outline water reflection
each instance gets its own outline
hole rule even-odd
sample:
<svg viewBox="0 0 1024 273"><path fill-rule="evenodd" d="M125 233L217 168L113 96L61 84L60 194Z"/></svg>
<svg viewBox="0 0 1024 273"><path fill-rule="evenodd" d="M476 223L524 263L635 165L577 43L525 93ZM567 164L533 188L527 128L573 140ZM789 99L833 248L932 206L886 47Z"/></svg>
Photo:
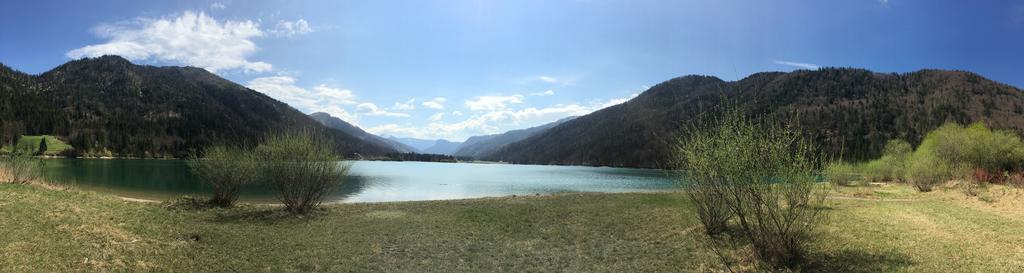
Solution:
<svg viewBox="0 0 1024 273"><path fill-rule="evenodd" d="M560 192L615 192L658 191L674 189L675 185L662 171L638 169L488 164L358 161L353 163L352 169L344 184L328 197L328 201L365 202L456 199L495 196L544 194ZM185 161L167 160L110 160L88 159L48 159L45 169L49 179L83 189L108 192L128 197L160 200L164 200L183 195L203 196L208 194L209 188L200 182L190 171ZM264 183L245 186L241 200L251 202L274 202L276 198L272 187Z"/></svg>

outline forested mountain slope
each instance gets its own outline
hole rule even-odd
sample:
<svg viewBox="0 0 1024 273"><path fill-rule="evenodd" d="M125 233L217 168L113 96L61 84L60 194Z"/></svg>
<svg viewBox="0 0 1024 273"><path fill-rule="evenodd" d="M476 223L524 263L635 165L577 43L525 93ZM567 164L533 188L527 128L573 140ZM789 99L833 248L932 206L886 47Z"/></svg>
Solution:
<svg viewBox="0 0 1024 273"><path fill-rule="evenodd" d="M722 99L734 102L752 116L775 115L787 120L795 120L800 129L818 143L824 152L855 160L877 157L888 139L901 138L915 144L920 142L924 134L948 121L963 123L983 121L993 127L1024 132L1024 96L1020 89L986 79L974 73L958 71L926 70L902 74L882 74L860 69L827 68L814 71L801 70L788 73L775 72L759 73L735 82L727 82L710 76L687 76L673 79L654 86L633 100L577 118L524 140L508 145L488 159L518 163L604 165L656 168L664 167L673 150L673 145L691 126L698 115L716 109Z"/></svg>
<svg viewBox="0 0 1024 273"><path fill-rule="evenodd" d="M393 152L390 148L368 143L346 133L324 127L309 117L284 103L198 68L188 67L160 67L136 65L118 56L103 56L72 61L36 76L28 75L0 66L0 126L13 129L3 131L32 135L45 134L61 136L82 154L150 157L169 156L181 157L214 143L253 143L267 132L288 127L303 127L325 132L346 154L382 154Z"/></svg>

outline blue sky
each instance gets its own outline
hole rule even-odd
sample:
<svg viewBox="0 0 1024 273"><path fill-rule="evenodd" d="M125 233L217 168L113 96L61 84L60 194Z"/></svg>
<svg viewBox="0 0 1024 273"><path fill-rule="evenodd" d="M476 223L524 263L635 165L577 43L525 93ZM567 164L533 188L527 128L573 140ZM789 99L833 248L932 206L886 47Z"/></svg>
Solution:
<svg viewBox="0 0 1024 273"><path fill-rule="evenodd" d="M0 16L0 62L28 73L40 73L74 58L116 53L142 64L198 66L276 98L306 112L325 111L377 134L462 141L469 136L534 126L572 115L581 115L628 99L650 86L679 75L700 74L735 80L760 71L786 71L823 66L858 67L883 72L907 72L925 68L969 70L1018 87L1024 86L1024 1L931 1L927 0L763 1L585 1L482 1L221 1L5 1Z"/></svg>

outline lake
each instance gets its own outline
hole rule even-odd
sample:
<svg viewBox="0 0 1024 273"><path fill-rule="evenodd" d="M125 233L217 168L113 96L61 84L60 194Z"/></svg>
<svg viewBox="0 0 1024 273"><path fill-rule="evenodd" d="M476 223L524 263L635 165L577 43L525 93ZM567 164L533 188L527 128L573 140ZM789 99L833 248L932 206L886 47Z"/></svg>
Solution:
<svg viewBox="0 0 1024 273"><path fill-rule="evenodd" d="M358 161L353 161L351 170L343 185L328 197L328 201L357 202L374 202L457 199L517 195L548 194L566 192L644 192L673 190L677 185L664 171L656 170L598 167L456 163ZM110 193L124 197L157 200L166 200L185 195L205 197L211 191L191 173L185 161L176 160L84 159L46 159L44 169L47 179L79 189ZM248 202L276 202L274 193L268 185L256 184L247 186L243 191L241 199Z"/></svg>

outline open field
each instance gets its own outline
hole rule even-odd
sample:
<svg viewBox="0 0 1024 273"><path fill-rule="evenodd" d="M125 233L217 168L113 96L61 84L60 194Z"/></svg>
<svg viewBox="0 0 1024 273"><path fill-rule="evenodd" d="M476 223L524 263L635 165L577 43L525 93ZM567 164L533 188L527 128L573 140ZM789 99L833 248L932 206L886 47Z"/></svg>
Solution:
<svg viewBox="0 0 1024 273"><path fill-rule="evenodd" d="M0 185L0 270L7 272L68 271L214 271L218 272L381 271L478 271L550 272L555 271L628 272L724 271L717 257L702 244L699 223L688 209L685 195L677 193L593 194L493 198L466 200L333 205L304 218L284 213L280 207L247 205L232 209L172 209L160 204L129 202L109 195L28 185ZM812 248L812 260L805 272L1019 272L1024 269L1024 221L1020 190L1010 189L995 204L970 198L951 188L921 195L902 185L837 189L828 208L833 213Z"/></svg>
<svg viewBox="0 0 1024 273"><path fill-rule="evenodd" d="M45 135L41 135L33 136L25 135L18 139L18 147L27 147L32 151L37 151L40 143L43 138L45 138L47 143L47 149L44 153L44 155L57 155L61 152L72 147L55 136ZM3 146L2 151L10 151L12 150L10 145Z"/></svg>

